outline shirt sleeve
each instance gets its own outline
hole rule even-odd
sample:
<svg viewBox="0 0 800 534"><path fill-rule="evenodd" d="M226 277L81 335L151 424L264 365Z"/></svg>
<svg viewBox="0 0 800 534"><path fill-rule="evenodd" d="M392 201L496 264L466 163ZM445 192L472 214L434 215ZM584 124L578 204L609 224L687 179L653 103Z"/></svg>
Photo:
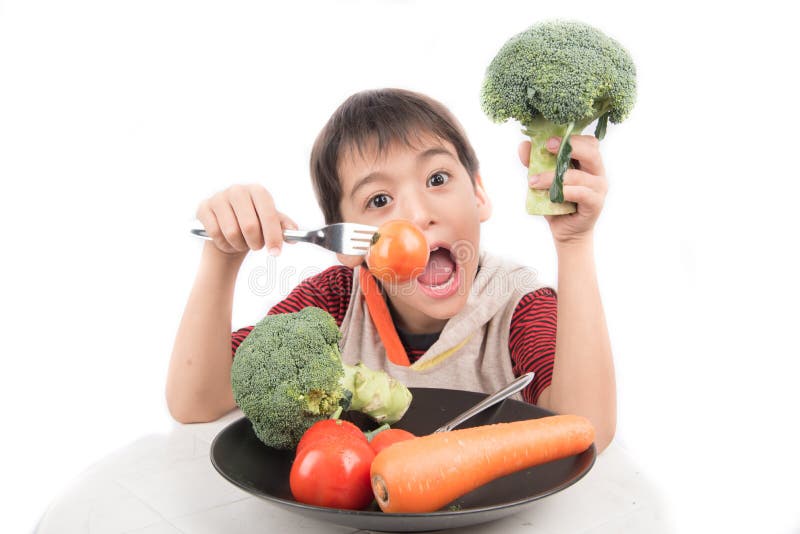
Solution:
<svg viewBox="0 0 800 534"><path fill-rule="evenodd" d="M329 268L317 275L307 278L297 285L287 297L273 306L266 315L297 312L308 306L323 308L335 319L337 326L341 326L349 304L352 287L353 270L345 266L337 265ZM232 332L232 353L234 356L238 347L252 330L255 326L248 326Z"/></svg>
<svg viewBox="0 0 800 534"><path fill-rule="evenodd" d="M557 296L554 289L546 287L526 294L517 305L511 319L509 345L513 369L515 376L531 371L535 373L533 381L521 392L524 400L535 405L543 390L551 384L555 353L557 314Z"/></svg>

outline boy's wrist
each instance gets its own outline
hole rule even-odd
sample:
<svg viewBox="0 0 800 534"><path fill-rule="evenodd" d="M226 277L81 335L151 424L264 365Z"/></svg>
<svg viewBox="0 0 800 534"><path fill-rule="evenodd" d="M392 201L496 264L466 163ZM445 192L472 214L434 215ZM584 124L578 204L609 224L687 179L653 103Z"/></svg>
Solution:
<svg viewBox="0 0 800 534"><path fill-rule="evenodd" d="M555 240L555 247L558 254L566 253L569 254L578 251L593 251L593 233L589 232L589 233L563 240Z"/></svg>
<svg viewBox="0 0 800 534"><path fill-rule="evenodd" d="M235 254L226 253L218 249L213 242L207 241L204 245L201 260L202 263L209 264L214 267L237 272L241 266L247 254L247 251Z"/></svg>

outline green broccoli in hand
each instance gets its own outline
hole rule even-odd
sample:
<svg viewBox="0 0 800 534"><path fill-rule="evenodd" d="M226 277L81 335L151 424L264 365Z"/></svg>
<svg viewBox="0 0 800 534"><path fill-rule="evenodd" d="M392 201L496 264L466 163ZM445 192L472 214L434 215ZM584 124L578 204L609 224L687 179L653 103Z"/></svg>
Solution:
<svg viewBox="0 0 800 534"><path fill-rule="evenodd" d="M411 402L411 393L404 385L383 372L370 370L362 364L351 366L343 364L338 345L341 334L332 316L320 308L308 307L298 312L267 316L258 323L237 349L231 371L231 381L235 401L252 424L255 432L261 441L274 448L290 449L295 447L306 430L317 421L328 418L340 409L361 411L381 423L394 423L403 416Z"/></svg>
<svg viewBox="0 0 800 534"><path fill-rule="evenodd" d="M484 111L495 123L515 119L524 127L523 132L531 138L529 175L555 170L555 177L549 191L528 189L526 207L529 214L548 215L573 213L577 205L563 200L563 176L570 163L571 146L569 140L570 134L580 134L585 127L597 119L595 136L602 140L609 120L614 123L622 122L633 108L636 96L635 66L628 52L617 42L591 26L579 22L563 21L549 21L534 25L507 41L487 68L481 94L481 103ZM562 139L557 156L548 152L545 145L548 139L555 136Z"/></svg>

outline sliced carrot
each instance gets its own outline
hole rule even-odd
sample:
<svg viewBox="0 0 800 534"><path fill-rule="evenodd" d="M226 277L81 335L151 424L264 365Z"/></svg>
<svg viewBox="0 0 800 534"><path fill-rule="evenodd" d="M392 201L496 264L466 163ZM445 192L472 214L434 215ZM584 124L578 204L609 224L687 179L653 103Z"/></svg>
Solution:
<svg viewBox="0 0 800 534"><path fill-rule="evenodd" d="M594 428L587 418L575 415L558 415L544 418L482 426L434 434L396 443L380 452L371 464L371 483L376 500L383 511L391 513L420 513L438 510L459 497L497 478L537 465L577 454L589 448L594 440Z"/></svg>

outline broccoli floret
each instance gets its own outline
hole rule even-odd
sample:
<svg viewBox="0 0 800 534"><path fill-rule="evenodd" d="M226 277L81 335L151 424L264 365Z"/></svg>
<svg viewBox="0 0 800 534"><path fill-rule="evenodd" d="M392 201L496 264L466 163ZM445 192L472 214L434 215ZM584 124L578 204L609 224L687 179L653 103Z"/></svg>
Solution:
<svg viewBox="0 0 800 534"><path fill-rule="evenodd" d="M629 54L620 44L597 29L580 22L555 20L536 24L507 41L487 68L481 92L481 106L492 121L502 122L515 118L524 127L523 132L531 138L531 151L529 175L555 170L556 176L549 191L529 189L526 205L528 213L541 215L572 213L576 208L575 204L563 200L563 175L570 163L571 146L568 139L572 133L579 133L593 121L598 120L595 136L602 140L609 120L614 123L622 122L633 108L636 96L635 67ZM545 149L546 140L554 136L563 138L558 154L554 155Z"/></svg>
<svg viewBox="0 0 800 534"><path fill-rule="evenodd" d="M257 437L269 446L281 449L294 448L306 430L315 422L330 417L342 408L361 411L379 422L391 424L399 420L406 411L411 401L411 394L405 386L385 373L370 370L361 364L351 366L343 364L338 345L341 334L332 316L322 309L308 307L296 313L269 315L258 323L237 349L231 371L231 382L235 401L252 424Z"/></svg>

